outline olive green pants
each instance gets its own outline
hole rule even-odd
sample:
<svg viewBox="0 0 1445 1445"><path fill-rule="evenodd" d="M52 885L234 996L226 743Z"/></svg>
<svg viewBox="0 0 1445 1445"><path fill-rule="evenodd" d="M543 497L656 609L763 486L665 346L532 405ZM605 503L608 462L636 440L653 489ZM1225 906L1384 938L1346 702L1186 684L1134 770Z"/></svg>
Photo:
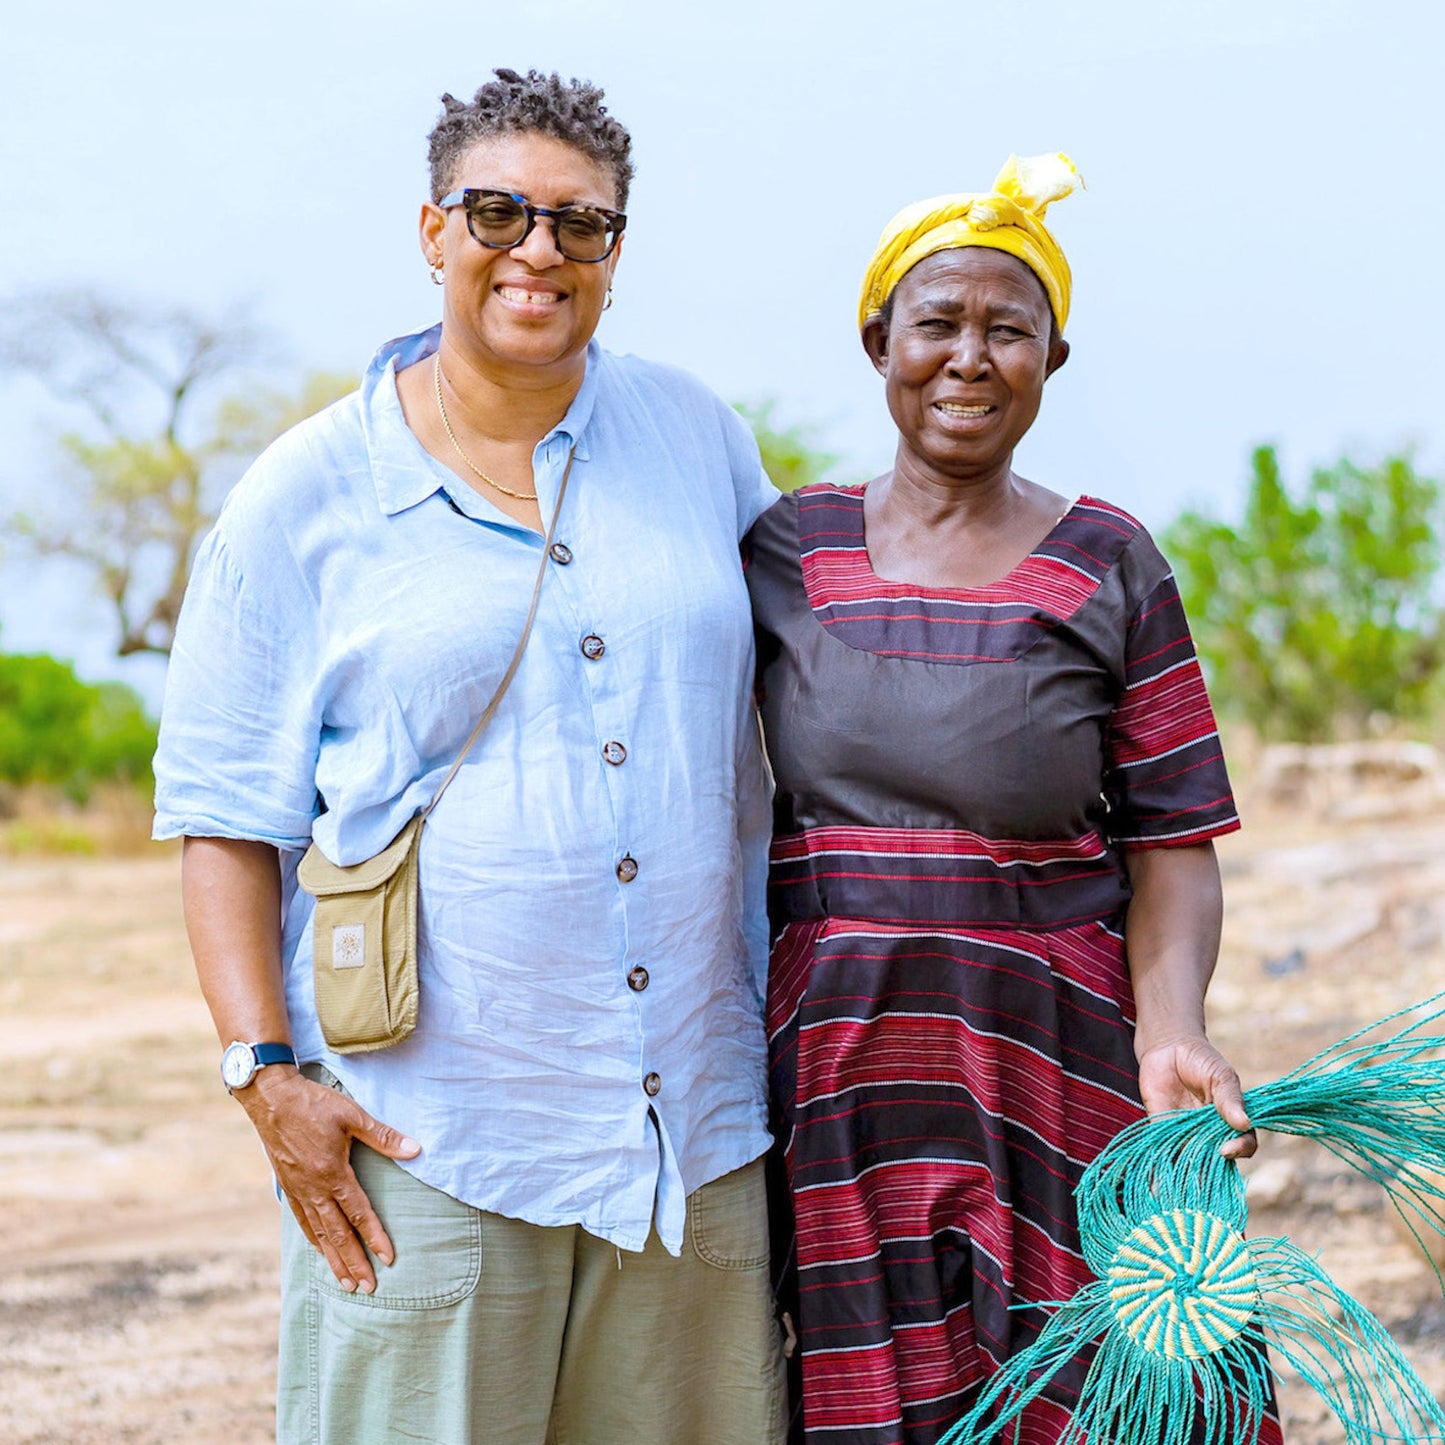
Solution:
<svg viewBox="0 0 1445 1445"><path fill-rule="evenodd" d="M682 1257L670 1257L653 1235L641 1254L624 1252L576 1227L541 1227L470 1208L412 1178L391 1161L357 1144L352 1164L394 1242L396 1264L378 1268L374 1295L346 1294L284 1208L278 1445L615 1445L771 1445L784 1439L786 1407L780 1336L771 1295L762 1161L757 1161L695 1191L689 1199Z"/></svg>

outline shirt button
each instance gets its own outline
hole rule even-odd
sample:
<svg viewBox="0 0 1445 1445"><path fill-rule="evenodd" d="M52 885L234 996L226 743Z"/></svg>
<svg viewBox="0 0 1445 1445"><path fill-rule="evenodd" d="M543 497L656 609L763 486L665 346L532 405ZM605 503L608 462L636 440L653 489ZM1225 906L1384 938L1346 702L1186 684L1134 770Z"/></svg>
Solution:
<svg viewBox="0 0 1445 1445"><path fill-rule="evenodd" d="M582 639L581 650L584 656L590 660L596 660L602 657L605 651L605 644L602 638L594 634L589 634Z"/></svg>
<svg viewBox="0 0 1445 1445"><path fill-rule="evenodd" d="M549 549L550 555L553 561L560 565L569 565L573 559L573 553L568 546L560 542L554 542Z"/></svg>
<svg viewBox="0 0 1445 1445"><path fill-rule="evenodd" d="M616 874L619 880L624 883L629 883L637 877L639 869L637 861L629 854L624 856L617 865Z"/></svg>
<svg viewBox="0 0 1445 1445"><path fill-rule="evenodd" d="M627 976L628 985L634 992L641 992L647 988L649 981L648 971L643 967L637 966L630 970Z"/></svg>
<svg viewBox="0 0 1445 1445"><path fill-rule="evenodd" d="M609 741L603 745L602 755L605 761L614 766L620 766L626 759L628 750L618 741Z"/></svg>
<svg viewBox="0 0 1445 1445"><path fill-rule="evenodd" d="M649 1097L656 1097L661 1090L662 1082L660 1075L655 1072L647 1074L643 1082L644 1090Z"/></svg>

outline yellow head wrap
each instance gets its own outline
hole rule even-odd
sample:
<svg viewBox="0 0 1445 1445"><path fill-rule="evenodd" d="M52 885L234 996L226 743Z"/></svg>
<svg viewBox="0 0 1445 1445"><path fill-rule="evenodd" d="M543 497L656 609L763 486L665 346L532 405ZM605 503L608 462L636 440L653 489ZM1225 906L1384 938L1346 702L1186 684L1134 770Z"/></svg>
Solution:
<svg viewBox="0 0 1445 1445"><path fill-rule="evenodd" d="M997 176L992 193L948 195L916 203L899 212L886 226L864 278L859 307L859 329L882 308L904 275L922 259L946 249L980 246L1003 250L1024 262L1042 281L1060 333L1068 319L1072 275L1063 253L1043 222L1048 205L1069 195L1083 183L1069 157L1060 153L1020 159L1012 155Z"/></svg>

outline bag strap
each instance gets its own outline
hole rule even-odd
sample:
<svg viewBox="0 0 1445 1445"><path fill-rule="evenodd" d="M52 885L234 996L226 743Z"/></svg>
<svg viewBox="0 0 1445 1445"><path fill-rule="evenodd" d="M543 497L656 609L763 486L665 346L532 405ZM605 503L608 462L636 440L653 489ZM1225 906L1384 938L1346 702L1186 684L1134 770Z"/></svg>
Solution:
<svg viewBox="0 0 1445 1445"><path fill-rule="evenodd" d="M486 726L496 712L518 669L532 630L550 557L550 550L565 496L575 453L574 441L561 481L555 505L542 546L542 553L523 630L509 664L494 694L430 801L418 816L424 821L436 807Z"/></svg>

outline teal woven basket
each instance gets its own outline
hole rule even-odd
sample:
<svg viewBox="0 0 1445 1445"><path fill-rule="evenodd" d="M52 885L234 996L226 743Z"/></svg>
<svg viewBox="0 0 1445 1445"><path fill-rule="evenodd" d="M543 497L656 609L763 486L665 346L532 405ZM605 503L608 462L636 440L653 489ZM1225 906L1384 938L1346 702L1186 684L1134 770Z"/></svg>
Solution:
<svg viewBox="0 0 1445 1445"><path fill-rule="evenodd" d="M1211 1107L1149 1117L1120 1134L1085 1172L1076 1193L1084 1257L1096 1278L1071 1299L1041 1305L1053 1313L1033 1345L1010 1359L939 1445L1000 1445L1023 1410L1083 1351L1094 1350L1072 1426L1058 1445L1255 1445L1272 1391L1267 1350L1287 1363L1329 1403L1350 1442L1445 1442L1445 1413L1380 1324L1287 1238L1245 1238L1246 1184L1235 1163L1218 1152L1233 1132ZM1382 1186L1414 1234L1418 1220L1445 1233L1445 1192L1407 1167L1445 1168L1445 1036L1437 1032L1445 1015L1445 994L1354 1034L1279 1080L1246 1092L1246 1106L1255 1129L1310 1137Z"/></svg>

